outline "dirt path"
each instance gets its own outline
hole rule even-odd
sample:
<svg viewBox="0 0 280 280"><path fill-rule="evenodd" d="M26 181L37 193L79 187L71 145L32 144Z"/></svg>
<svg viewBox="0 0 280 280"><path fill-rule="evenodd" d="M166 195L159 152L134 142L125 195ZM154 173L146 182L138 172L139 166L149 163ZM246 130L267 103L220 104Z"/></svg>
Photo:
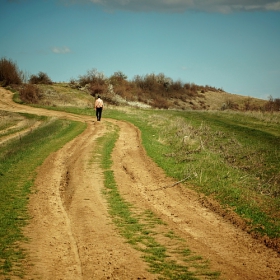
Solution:
<svg viewBox="0 0 280 280"><path fill-rule="evenodd" d="M103 186L102 170L92 160L92 155L97 152L96 139L106 132L106 122L115 123L120 129L120 135L113 153L113 169L118 187L123 197L141 209L150 209L168 224L168 228L187 241L189 247L200 255L210 260L212 269L221 272L222 279L280 279L280 258L277 253L261 244L239 229L208 209L202 206L197 195L181 185L162 189L175 183L163 173L146 155L141 145L140 133L133 125L120 121L105 119L97 123L92 118L28 107L12 103L11 93L0 88L0 110L31 113L72 119L87 122L87 129L57 152L50 155L39 170L34 193L30 199L30 212L33 217L31 224L26 229L26 235L32 238L32 242L27 247L32 256L28 279L156 279L156 276L147 272L147 265L142 260L139 252L132 249L116 231L107 212L107 204L101 193Z"/></svg>

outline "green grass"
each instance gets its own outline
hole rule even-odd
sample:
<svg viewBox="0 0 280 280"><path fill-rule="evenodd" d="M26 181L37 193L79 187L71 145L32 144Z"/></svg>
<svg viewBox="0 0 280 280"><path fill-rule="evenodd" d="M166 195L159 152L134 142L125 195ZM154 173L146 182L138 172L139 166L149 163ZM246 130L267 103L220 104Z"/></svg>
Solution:
<svg viewBox="0 0 280 280"><path fill-rule="evenodd" d="M91 116L95 116L95 112L93 108L87 108L69 107L58 107L48 106L36 105L32 105L32 107L48 109L48 110L57 111L61 111L74 114L83 115Z"/></svg>
<svg viewBox="0 0 280 280"><path fill-rule="evenodd" d="M179 238L173 233L172 234L166 225L150 211L138 209L124 200L119 193L114 177L114 173L111 167L112 162L111 157L111 153L118 135L118 128L111 125L108 133L102 137L98 139L99 151L103 151L97 158L95 154L95 160L98 160L104 171L105 185L104 193L109 205L109 212L117 228L122 236L126 239L129 244L142 253L142 257L149 265L149 271L157 275L159 279L187 279L191 280L203 278L204 279L218 279L219 273L210 270L208 262L195 254L188 249L185 241ZM164 238L165 242L161 243Z"/></svg>
<svg viewBox="0 0 280 280"><path fill-rule="evenodd" d="M21 229L28 223L29 216L27 210L28 200L30 193L36 174L36 169L50 153L57 150L80 133L85 129L85 124L77 122L57 120L50 121L47 117L38 117L30 115L25 116L29 118L40 119L43 123L38 129L34 130L25 136L14 140L5 145L0 147L0 237L0 275L5 275L6 279L10 279L11 275L22 277L23 273L22 263L24 262L25 254L24 250L19 246L20 242L26 241Z"/></svg>
<svg viewBox="0 0 280 280"><path fill-rule="evenodd" d="M280 115L269 116L269 114L251 114L224 112L190 111L171 111L139 110L109 110L105 113L108 117L126 120L135 124L141 130L143 144L148 154L159 166L165 170L166 174L178 180L188 177L187 186L214 198L226 209L230 208L247 221L249 231L275 238L280 238L280 217L279 213L280 201L280 131L279 127Z"/></svg>

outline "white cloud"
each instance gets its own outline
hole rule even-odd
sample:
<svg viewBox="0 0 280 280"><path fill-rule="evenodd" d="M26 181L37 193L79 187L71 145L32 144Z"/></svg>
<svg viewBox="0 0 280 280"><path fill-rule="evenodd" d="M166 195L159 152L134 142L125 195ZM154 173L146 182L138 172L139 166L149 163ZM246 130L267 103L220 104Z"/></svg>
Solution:
<svg viewBox="0 0 280 280"><path fill-rule="evenodd" d="M62 54L68 53L72 51L67 47L60 47L62 48L58 47L52 47L52 49L51 49L53 53Z"/></svg>
<svg viewBox="0 0 280 280"><path fill-rule="evenodd" d="M266 9L269 10L276 11L280 11L280 1L277 2L269 3L266 5Z"/></svg>
<svg viewBox="0 0 280 280"><path fill-rule="evenodd" d="M21 1L19 0L7 0L7 2L15 3L14 2L16 3Z"/></svg>
<svg viewBox="0 0 280 280"><path fill-rule="evenodd" d="M85 2L99 5L103 6L107 10L119 10L142 11L149 11L172 12L183 12L189 10L198 11L215 12L224 13L228 13L240 11L280 11L280 0L140 0L72 0L59 0L64 2L73 3L85 3Z"/></svg>

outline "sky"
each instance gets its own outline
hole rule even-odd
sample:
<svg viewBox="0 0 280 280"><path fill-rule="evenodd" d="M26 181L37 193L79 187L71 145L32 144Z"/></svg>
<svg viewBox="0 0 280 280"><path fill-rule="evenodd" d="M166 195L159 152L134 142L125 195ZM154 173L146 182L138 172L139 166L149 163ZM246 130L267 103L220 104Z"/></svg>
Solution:
<svg viewBox="0 0 280 280"><path fill-rule="evenodd" d="M79 0L0 0L0 57L14 61L19 69L28 75L35 75L43 71L55 82L68 82L72 79L77 79L94 69L108 77L119 71L123 72L131 81L137 75L158 74L162 73L173 80L200 85L207 85L222 89L229 93L260 98L266 100L270 97L280 98L280 1L276 0Z"/></svg>

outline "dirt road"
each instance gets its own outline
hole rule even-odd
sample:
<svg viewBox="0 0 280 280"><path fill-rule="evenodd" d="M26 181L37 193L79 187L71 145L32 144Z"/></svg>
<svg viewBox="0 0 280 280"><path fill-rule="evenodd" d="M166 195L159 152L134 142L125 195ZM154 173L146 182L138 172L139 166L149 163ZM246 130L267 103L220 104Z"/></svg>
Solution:
<svg viewBox="0 0 280 280"><path fill-rule="evenodd" d="M27 247L31 257L26 279L157 279L157 276L148 272L148 266L143 260L140 253L131 247L117 232L108 213L106 201L102 194L103 184L102 169L90 158L97 152L96 139L106 132L106 123L111 123L120 127L120 135L113 152L113 169L118 189L123 197L140 209L149 209L164 221L172 231L187 241L189 248L210 261L212 270L221 271L221 279L266 279L273 280L280 279L280 255L250 237L251 236L202 205L198 195L179 184L173 187L162 188L166 186L171 186L174 182L148 158L141 144L140 132L131 124L117 120L105 119L98 123L89 117L27 107L12 103L12 93L0 88L0 110L30 113L71 119L86 122L88 127L84 132L55 153L51 154L39 169L34 188L36 189L30 199L29 210L33 218L30 225L25 230L25 234L33 240Z"/></svg>

